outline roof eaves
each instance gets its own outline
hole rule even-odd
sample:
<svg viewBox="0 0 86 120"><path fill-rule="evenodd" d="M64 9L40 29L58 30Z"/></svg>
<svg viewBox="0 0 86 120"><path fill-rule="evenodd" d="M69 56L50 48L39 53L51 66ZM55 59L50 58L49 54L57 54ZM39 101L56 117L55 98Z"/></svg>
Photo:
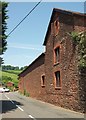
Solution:
<svg viewBox="0 0 86 120"><path fill-rule="evenodd" d="M53 16L54 10L54 8L52 12L52 13L49 24L47 30L44 41L43 45L45 46L46 45L47 37L50 26L51 21Z"/></svg>
<svg viewBox="0 0 86 120"><path fill-rule="evenodd" d="M85 16L86 14L86 13L74 12L75 11L66 10L55 8L54 7L54 11L57 11L58 12L67 14L72 15L73 14L81 16Z"/></svg>
<svg viewBox="0 0 86 120"><path fill-rule="evenodd" d="M33 64L43 55L45 55L45 53L43 53L37 57L30 65L19 74L17 75L20 76L22 74Z"/></svg>

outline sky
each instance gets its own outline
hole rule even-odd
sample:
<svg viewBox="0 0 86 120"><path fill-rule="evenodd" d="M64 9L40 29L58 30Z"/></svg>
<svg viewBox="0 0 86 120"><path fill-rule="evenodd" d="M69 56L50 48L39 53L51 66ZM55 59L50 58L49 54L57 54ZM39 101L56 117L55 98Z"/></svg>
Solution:
<svg viewBox="0 0 86 120"><path fill-rule="evenodd" d="M4 60L4 64L6 65L10 65L22 67L27 65L31 64L31 62L35 60L39 55L45 51L45 46L44 48L43 44L45 37L48 26L52 12L53 8L59 8L61 9L74 11L84 13L84 2L41 2L39 6L25 19L15 31L11 34L10 35L7 39L7 43L8 43L6 52L5 52L3 56ZM37 3L35 2L9 2L8 10L8 14L9 18L7 21L7 25L8 29L7 28L6 34L9 34L12 29L22 20L25 16Z"/></svg>

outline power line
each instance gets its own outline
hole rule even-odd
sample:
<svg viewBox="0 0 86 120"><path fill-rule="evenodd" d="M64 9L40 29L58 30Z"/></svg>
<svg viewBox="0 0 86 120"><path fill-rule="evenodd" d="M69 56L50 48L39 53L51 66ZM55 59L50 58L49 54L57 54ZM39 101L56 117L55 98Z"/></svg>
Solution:
<svg viewBox="0 0 86 120"><path fill-rule="evenodd" d="M33 11L34 9L35 11L35 8L43 1L41 0L30 10L30 11L18 24L10 31L12 32L8 32L10 33L6 36L10 36L8 35L12 34L13 31L25 20Z"/></svg>

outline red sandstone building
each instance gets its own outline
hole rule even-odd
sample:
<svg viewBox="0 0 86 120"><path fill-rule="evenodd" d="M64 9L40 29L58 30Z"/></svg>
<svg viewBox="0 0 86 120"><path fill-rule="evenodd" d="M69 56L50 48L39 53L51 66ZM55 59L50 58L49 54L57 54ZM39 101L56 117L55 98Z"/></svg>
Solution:
<svg viewBox="0 0 86 120"><path fill-rule="evenodd" d="M9 87L13 87L14 85L14 83L9 81L10 82L7 82L6 86Z"/></svg>
<svg viewBox="0 0 86 120"><path fill-rule="evenodd" d="M75 46L72 40L72 39L68 33L70 33L73 31L79 32L83 32L86 28L85 22L86 20L86 15L85 15L81 13L76 13L69 11L62 10L60 9L55 9L54 7L52 14L48 28L47 32L45 37L44 44L46 48L45 53L43 53L26 68L23 72L19 74L19 89L22 93L25 90L29 93L31 97L45 101L56 105L59 106L73 110L83 112L85 112L85 107L86 105L84 84L86 83L86 79L85 80L84 77L86 78L85 74L84 75L83 79L80 79L78 65L78 46Z"/></svg>

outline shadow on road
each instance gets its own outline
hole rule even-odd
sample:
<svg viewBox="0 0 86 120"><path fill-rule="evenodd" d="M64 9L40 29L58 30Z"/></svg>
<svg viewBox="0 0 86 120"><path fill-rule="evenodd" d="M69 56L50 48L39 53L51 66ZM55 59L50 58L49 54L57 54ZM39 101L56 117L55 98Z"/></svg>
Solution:
<svg viewBox="0 0 86 120"><path fill-rule="evenodd" d="M0 110L0 113L5 113L10 111L14 111L15 109L17 109L17 106L16 105L23 106L23 104L21 104L21 103L13 100L12 102L10 100L0 100L0 104L1 106L0 107L2 107L2 110ZM13 102L13 103L12 103Z"/></svg>

